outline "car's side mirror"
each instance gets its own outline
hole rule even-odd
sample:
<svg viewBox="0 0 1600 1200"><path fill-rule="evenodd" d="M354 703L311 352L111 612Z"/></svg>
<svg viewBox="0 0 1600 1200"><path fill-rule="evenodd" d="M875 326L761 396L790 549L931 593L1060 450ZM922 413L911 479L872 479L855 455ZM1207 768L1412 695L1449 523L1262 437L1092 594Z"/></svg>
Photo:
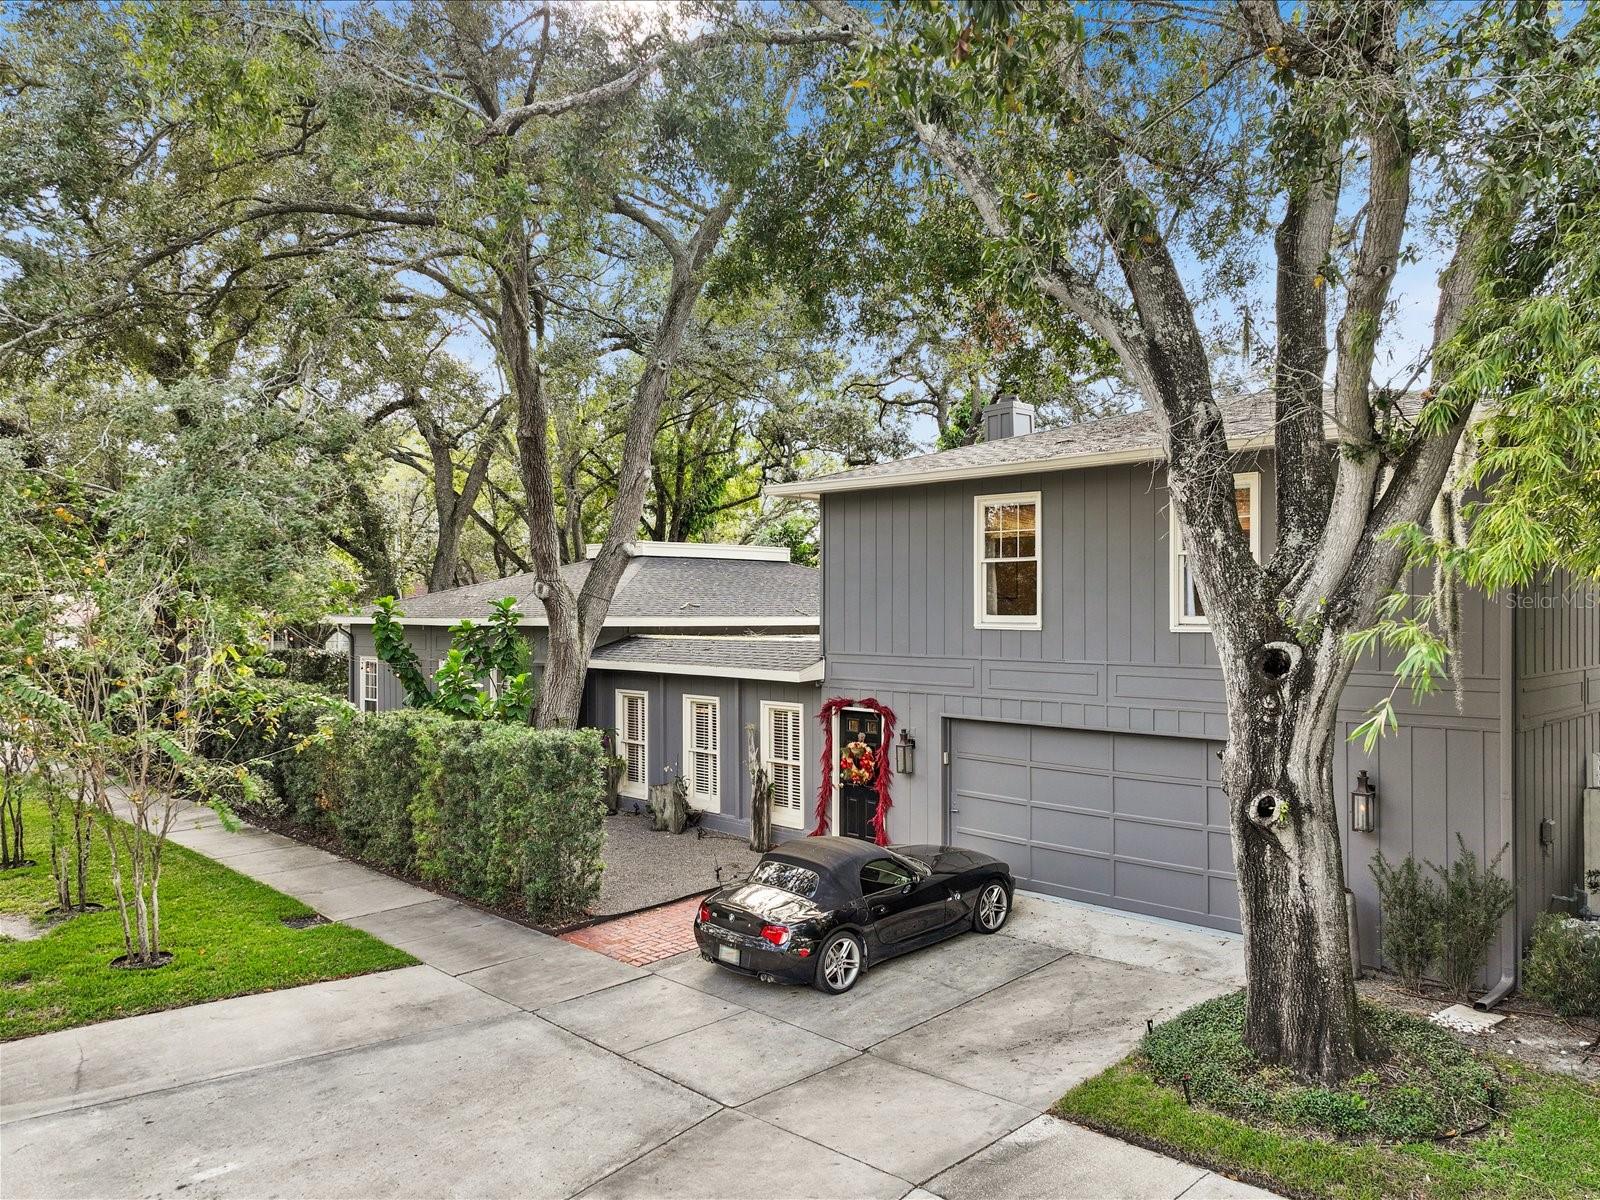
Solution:
<svg viewBox="0 0 1600 1200"><path fill-rule="evenodd" d="M900 895L905 895L910 893L912 889L912 884L909 882L902 885L898 890Z"/></svg>

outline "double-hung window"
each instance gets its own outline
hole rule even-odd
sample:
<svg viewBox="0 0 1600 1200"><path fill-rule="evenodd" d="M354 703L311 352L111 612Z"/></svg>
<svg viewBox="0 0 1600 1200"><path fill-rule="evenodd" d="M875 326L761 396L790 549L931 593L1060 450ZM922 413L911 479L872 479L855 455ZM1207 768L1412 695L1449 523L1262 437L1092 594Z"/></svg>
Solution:
<svg viewBox="0 0 1600 1200"><path fill-rule="evenodd" d="M975 627L1040 629L1040 517L1041 505L1039 492L981 496L975 499Z"/></svg>
<svg viewBox="0 0 1600 1200"><path fill-rule="evenodd" d="M688 798L691 806L703 810L720 811L720 704L715 697L684 696L684 744L683 769L688 787Z"/></svg>
<svg viewBox="0 0 1600 1200"><path fill-rule="evenodd" d="M378 708L378 662L375 658L364 657L359 660L359 683L358 708L364 712L376 712Z"/></svg>
<svg viewBox="0 0 1600 1200"><path fill-rule="evenodd" d="M774 825L790 828L802 828L804 824L803 764L803 714L801 706L771 702L762 702L762 757L772 785L772 818Z"/></svg>
<svg viewBox="0 0 1600 1200"><path fill-rule="evenodd" d="M615 694L618 752L624 763L619 788L621 794L637 798L645 798L647 794L647 766L648 738L647 725L648 705L646 692L619 690Z"/></svg>
<svg viewBox="0 0 1600 1200"><path fill-rule="evenodd" d="M1171 627L1174 632L1205 630L1210 626L1191 568L1175 506L1169 501L1169 572L1171 583ZM1260 474L1255 472L1235 475L1235 507L1240 526L1248 537L1252 554L1259 563L1261 556L1260 510Z"/></svg>

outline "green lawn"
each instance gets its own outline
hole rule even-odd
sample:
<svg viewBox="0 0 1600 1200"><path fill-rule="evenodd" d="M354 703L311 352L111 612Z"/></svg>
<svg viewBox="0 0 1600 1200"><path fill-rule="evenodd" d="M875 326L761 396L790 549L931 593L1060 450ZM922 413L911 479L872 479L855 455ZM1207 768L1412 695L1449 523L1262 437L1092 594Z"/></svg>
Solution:
<svg viewBox="0 0 1600 1200"><path fill-rule="evenodd" d="M1344 1142L1240 1120L1203 1108L1186 1106L1182 1093L1155 1082L1138 1054L1068 1092L1052 1110L1058 1115L1293 1196L1352 1198L1424 1197L1543 1198L1600 1196L1600 1093L1572 1079L1539 1073L1506 1061L1498 1065L1512 1086L1505 1102L1510 1116L1495 1132L1476 1137L1425 1143Z"/></svg>
<svg viewBox="0 0 1600 1200"><path fill-rule="evenodd" d="M71 917L35 941L0 939L0 1040L217 999L410 965L415 959L359 930L337 923L296 930L282 924L282 918L311 915L309 907L208 859L170 844L165 851L161 891L163 948L176 954L173 962L159 970L127 971L109 965L124 949L107 868L103 833L96 829L89 898L107 905L104 911ZM25 803L27 851L40 865L0 873L0 913L39 916L56 902L48 868L49 822L44 803L31 797Z"/></svg>

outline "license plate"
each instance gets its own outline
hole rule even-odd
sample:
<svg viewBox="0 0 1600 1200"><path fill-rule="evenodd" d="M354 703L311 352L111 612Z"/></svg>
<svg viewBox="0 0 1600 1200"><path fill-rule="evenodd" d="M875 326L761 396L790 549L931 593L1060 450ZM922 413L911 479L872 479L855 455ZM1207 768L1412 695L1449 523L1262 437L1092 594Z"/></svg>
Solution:
<svg viewBox="0 0 1600 1200"><path fill-rule="evenodd" d="M735 946L719 945L716 949L717 959L722 962L738 965L740 961L740 950Z"/></svg>

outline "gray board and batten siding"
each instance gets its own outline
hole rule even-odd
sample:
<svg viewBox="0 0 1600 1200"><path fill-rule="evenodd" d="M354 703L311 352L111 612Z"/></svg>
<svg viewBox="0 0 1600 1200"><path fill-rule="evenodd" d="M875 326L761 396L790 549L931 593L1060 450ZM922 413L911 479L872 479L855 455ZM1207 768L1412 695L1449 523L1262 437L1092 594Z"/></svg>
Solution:
<svg viewBox="0 0 1600 1200"><path fill-rule="evenodd" d="M798 836L808 831L818 786L820 731L817 719L821 698L821 683L792 683L592 669L587 674L583 723L605 729L617 728L616 691L641 691L647 696L649 739L645 750L649 783L667 783L683 771L685 696L709 696L719 700L719 737L720 812L702 812L701 823L711 829L742 835L749 833L752 788L746 765L746 725L755 726L759 754L763 702L798 705L801 710L803 812L800 825L774 826L775 837Z"/></svg>
<svg viewBox="0 0 1600 1200"><path fill-rule="evenodd" d="M1169 606L1169 521L1164 469L1158 464L1136 464L823 494L822 498L826 696L877 697L918 740L919 771L897 783L889 830L896 841L961 840L959 817L949 812L956 759L973 756L995 724L1133 735L1134 740L1081 742L1071 767L1105 777L1090 794L1126 796L1131 820L1088 804L1061 804L1042 772L1063 745L1019 748L1015 735L993 734L1012 751L989 756L1028 768L1030 793L1000 797L1028 806L1029 833L1015 849L1023 874L1047 889L1123 907L1227 927L1237 919L1217 890L1224 871L1214 835L1228 826L1216 810L1215 771L1194 775L1171 817L1147 808L1172 766L1139 773L1132 766L1159 739L1187 739L1190 744L1165 755L1203 768L1227 733L1221 672L1209 632L1171 630ZM1364 960L1377 960L1377 904L1368 864L1375 852L1447 863L1456 852L1455 833L1480 856L1503 844L1501 745L1502 606L1477 593L1462 598L1463 712L1447 694L1416 704L1397 696L1402 727L1367 754L1341 737L1334 764L1348 880L1357 897ZM979 629L974 622L974 505L977 495L1040 492L1041 629ZM1346 690L1339 722L1346 735L1393 685L1392 660L1387 655L1360 663ZM1351 833L1345 808L1357 770L1368 769L1380 793L1378 828L1373 834ZM1275 545L1273 456L1265 451L1240 455L1237 470L1261 472L1262 552ZM1513 961L1511 938L1502 938L1491 959L1491 978ZM1079 865L1081 888L1062 874L1071 862ZM1017 768L1008 772L1013 792L1023 779Z"/></svg>
<svg viewBox="0 0 1600 1200"><path fill-rule="evenodd" d="M1600 589L1558 573L1519 593L1514 607L1517 680L1515 716L1517 841L1516 862L1523 936L1529 933L1536 915L1551 905L1555 897L1571 895L1582 878L1582 788L1600 786L1593 774L1592 756L1600 753Z"/></svg>

